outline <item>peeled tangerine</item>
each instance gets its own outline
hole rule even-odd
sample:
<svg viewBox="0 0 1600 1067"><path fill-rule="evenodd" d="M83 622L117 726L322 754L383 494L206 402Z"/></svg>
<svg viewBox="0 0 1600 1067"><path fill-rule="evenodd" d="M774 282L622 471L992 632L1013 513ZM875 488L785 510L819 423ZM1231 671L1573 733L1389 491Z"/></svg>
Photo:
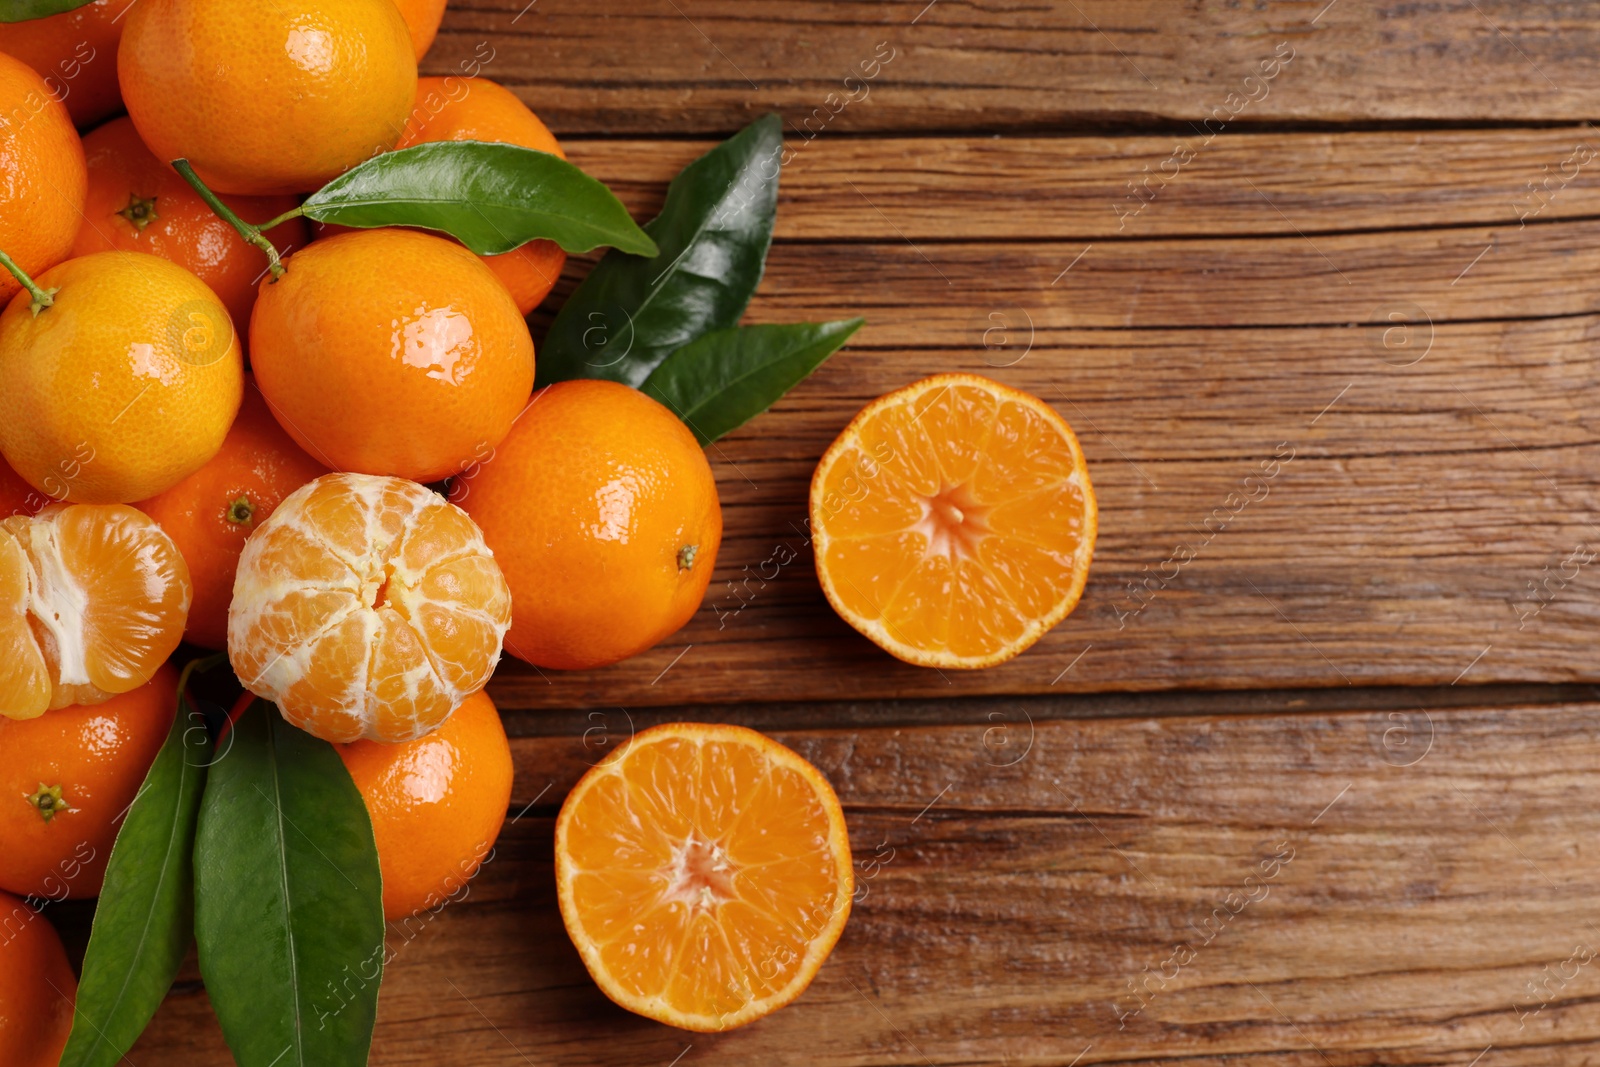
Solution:
<svg viewBox="0 0 1600 1067"><path fill-rule="evenodd" d="M287 721L329 742L413 740L433 731L469 696L483 687L496 665L511 616L511 597L500 569L476 525L465 513L422 485L399 478L341 473L322 476L288 496L246 542L238 565L229 615L228 650L234 670L247 689L277 704Z"/></svg>
<svg viewBox="0 0 1600 1067"><path fill-rule="evenodd" d="M13 516L0 522L0 715L25 720L68 705L99 704L147 683L180 642L192 596L189 572L179 550L155 522L134 508L121 505L57 505L32 516Z"/></svg>

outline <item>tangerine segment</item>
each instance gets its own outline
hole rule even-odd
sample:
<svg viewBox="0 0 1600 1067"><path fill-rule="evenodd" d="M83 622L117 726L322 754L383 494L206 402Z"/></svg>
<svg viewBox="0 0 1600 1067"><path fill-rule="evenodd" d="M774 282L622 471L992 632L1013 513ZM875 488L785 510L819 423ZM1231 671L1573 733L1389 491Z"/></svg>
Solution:
<svg viewBox="0 0 1600 1067"><path fill-rule="evenodd" d="M709 1032L740 1027L791 1002L807 987L833 948L849 915L854 884L847 830L836 795L822 774L796 753L752 730L728 725L668 724L642 732L582 777L564 804L555 829L558 895L565 926L591 975L610 999L633 1012L684 1029Z"/></svg>
<svg viewBox="0 0 1600 1067"><path fill-rule="evenodd" d="M1019 654L1067 615L1077 603L1086 583L1097 530L1097 506L1080 445L1068 424L1040 399L981 376L942 373L875 400L855 418L825 454L811 483L810 508L818 575L827 598L845 620L892 655L916 665L958 668L987 668Z"/></svg>
<svg viewBox="0 0 1600 1067"><path fill-rule="evenodd" d="M229 613L228 649L236 673L248 690L277 703L287 721L329 742L413 740L433 731L470 695L486 684L497 662L511 615L511 597L499 567L473 521L429 488L399 478L330 473L291 493L247 540L238 565Z"/></svg>
<svg viewBox="0 0 1600 1067"><path fill-rule="evenodd" d="M99 704L145 684L180 643L192 595L190 576L181 554L168 536L145 514L124 505L51 505L34 517L12 516L0 524L0 715L24 720L64 706Z"/></svg>

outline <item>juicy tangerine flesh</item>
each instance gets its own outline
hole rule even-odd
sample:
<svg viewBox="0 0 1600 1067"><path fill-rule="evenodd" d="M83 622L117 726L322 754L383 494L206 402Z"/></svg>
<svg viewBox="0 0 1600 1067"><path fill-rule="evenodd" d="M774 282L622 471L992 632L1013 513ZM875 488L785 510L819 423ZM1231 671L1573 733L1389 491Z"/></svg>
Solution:
<svg viewBox="0 0 1600 1067"><path fill-rule="evenodd" d="M411 740L433 731L492 675L510 620L510 595L499 568L475 524L464 513L427 488L401 478L330 473L292 492L246 542L239 562L229 614L228 649L235 672L248 690L276 702L288 722L330 742Z"/></svg>
<svg viewBox="0 0 1600 1067"><path fill-rule="evenodd" d="M848 837L838 800L825 778L799 755L753 731L733 726L670 723L640 734L584 776L565 802L555 830L558 894L565 925L592 976L610 998L631 1011L680 1028L710 1032L742 1026L787 1004L804 991L835 944L848 918L854 886Z"/></svg>
<svg viewBox="0 0 1600 1067"><path fill-rule="evenodd" d="M178 646L193 593L186 563L169 537L149 517L126 505L52 505L33 517L16 516L0 521L0 715L25 720L73 704L98 704L144 685Z"/></svg>
<svg viewBox="0 0 1600 1067"><path fill-rule="evenodd" d="M1026 649L1075 607L1086 581L1097 528L1097 508L1081 448L1067 423L1035 397L972 374L936 375L879 399L863 410L826 453L813 480L810 504L819 578L830 601L847 622L897 657L919 665L966 668L992 666Z"/></svg>

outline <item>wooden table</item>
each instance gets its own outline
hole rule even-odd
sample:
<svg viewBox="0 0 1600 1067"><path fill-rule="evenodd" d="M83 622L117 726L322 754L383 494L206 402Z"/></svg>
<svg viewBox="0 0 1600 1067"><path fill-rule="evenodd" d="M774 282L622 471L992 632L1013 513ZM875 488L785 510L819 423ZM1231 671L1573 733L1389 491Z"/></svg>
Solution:
<svg viewBox="0 0 1600 1067"><path fill-rule="evenodd" d="M784 172L779 232L752 322L868 316L858 340L765 417L712 449L728 527L708 602L685 631L629 664L581 675L507 668L494 684L519 764L512 821L470 897L404 934L383 991L374 1065L917 1064L1555 1064L1600 1057L1600 813L1599 531L1597 527L1600 136L1583 123L1600 108L1600 10L1580 0L1055 0L589 0L457 0L427 67L442 75L471 67L513 86L561 136L571 155L648 218L675 169L766 109L782 111L795 157ZM587 978L555 911L550 852L554 811L580 773L633 730L676 718L742 722L768 731L817 762L844 799L866 896L814 987L792 1008L718 1037L676 1032L613 1008ZM867 398L944 369L985 373L1045 397L1079 430L1103 508L1094 574L1079 610L1026 655L990 672L941 674L896 663L837 620L819 592L804 534L806 481L826 444ZM192 963L130 1062L138 1065L230 1063Z"/></svg>

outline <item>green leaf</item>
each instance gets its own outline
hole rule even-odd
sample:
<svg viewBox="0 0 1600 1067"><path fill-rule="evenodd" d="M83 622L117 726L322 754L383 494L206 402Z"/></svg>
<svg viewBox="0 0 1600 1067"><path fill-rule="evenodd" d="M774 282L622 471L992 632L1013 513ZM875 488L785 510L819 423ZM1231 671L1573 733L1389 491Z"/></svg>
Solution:
<svg viewBox="0 0 1600 1067"><path fill-rule="evenodd" d="M653 256L659 249L605 185L554 154L507 144L461 141L429 143L376 156L333 179L304 202L303 215L318 221L354 227L409 226L449 233L479 255L502 254L538 238L554 240L572 254L607 246L638 255Z"/></svg>
<svg viewBox="0 0 1600 1067"><path fill-rule="evenodd" d="M239 1067L324 1067L367 1063L384 958L381 879L371 824L361 796L333 747L285 723L272 703L256 700L237 722L230 751L213 766L201 811L195 858L197 936L201 971L213 1007Z"/></svg>
<svg viewBox="0 0 1600 1067"><path fill-rule="evenodd" d="M538 351L537 386L574 378L606 378L638 387L669 354L705 333L736 325L761 279L775 219L782 144L781 120L771 113L685 168L671 183L663 210L644 230L661 246L659 254L648 260L608 253L562 307Z"/></svg>
<svg viewBox="0 0 1600 1067"><path fill-rule="evenodd" d="M0 23L12 23L41 18L73 10L85 6L94 0L0 0Z"/></svg>
<svg viewBox="0 0 1600 1067"><path fill-rule="evenodd" d="M168 737L152 765L118 833L109 861L84 961L71 1034L61 1060L62 1067L112 1067L132 1047L164 999L193 937L193 853L196 824L212 746L203 716L189 702L185 693L191 672L212 660L190 662L181 675L176 715Z"/></svg>
<svg viewBox="0 0 1600 1067"><path fill-rule="evenodd" d="M862 318L829 322L739 327L709 333L673 352L647 379L640 389L673 410L695 434L703 446L716 440L759 415L810 374L845 343L865 322Z"/></svg>

